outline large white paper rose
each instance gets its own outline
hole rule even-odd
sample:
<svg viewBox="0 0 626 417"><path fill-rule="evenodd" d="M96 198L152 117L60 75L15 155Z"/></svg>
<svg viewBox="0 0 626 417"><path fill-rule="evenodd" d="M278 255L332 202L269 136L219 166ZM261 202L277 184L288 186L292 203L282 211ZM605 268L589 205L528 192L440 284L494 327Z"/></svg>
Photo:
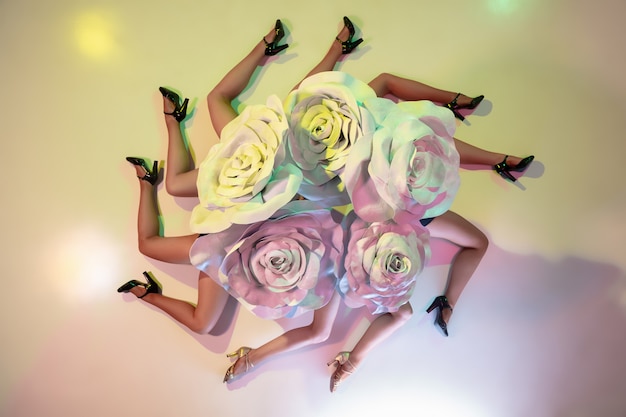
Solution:
<svg viewBox="0 0 626 417"><path fill-rule="evenodd" d="M269 96L266 105L250 105L238 116L223 128L219 143L213 146L199 168L197 185L200 202L193 210L191 218L191 229L197 233L212 233L221 231L233 224L248 224L264 220L268 218L292 199L296 194L302 179L300 170L285 161L285 146L284 141L288 131L288 124L280 101L277 96Z"/></svg>
<svg viewBox="0 0 626 417"><path fill-rule="evenodd" d="M323 185L337 176L342 171L353 144L363 136L374 131L373 117L362 106L363 101L375 97L375 92L366 84L345 73L333 71L319 73L304 80L297 89L291 92L285 101L285 111L289 120L290 132L288 140L288 151L295 164L303 171L304 179L313 185ZM337 193L343 191L335 187Z"/></svg>
<svg viewBox="0 0 626 417"><path fill-rule="evenodd" d="M396 222L410 221L414 218L436 217L449 209L460 184L459 167L460 159L455 147L453 138L455 123L451 112L428 101L394 103L386 99L375 99L365 103L374 116L378 125L375 134L364 137L354 146L342 176L356 213L365 221L383 221L394 218Z"/></svg>
<svg viewBox="0 0 626 417"><path fill-rule="evenodd" d="M397 311L402 305L409 301L415 287L417 277L422 271L430 256L429 232L417 221L410 223L398 224L392 221L368 223L358 218L351 225L345 260L346 273L341 279L338 287L347 305L354 308L365 305L372 314L378 314Z"/></svg>

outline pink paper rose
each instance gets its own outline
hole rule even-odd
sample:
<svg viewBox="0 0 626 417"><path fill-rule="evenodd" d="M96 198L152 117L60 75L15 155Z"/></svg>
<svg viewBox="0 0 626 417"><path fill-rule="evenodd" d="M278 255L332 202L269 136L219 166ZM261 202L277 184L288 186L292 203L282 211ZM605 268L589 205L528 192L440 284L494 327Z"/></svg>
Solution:
<svg viewBox="0 0 626 417"><path fill-rule="evenodd" d="M317 210L294 214L301 202L292 202L290 206L294 209L285 216L250 225L242 232L241 226L236 225L233 229L238 236L228 238L223 231L216 239L211 235L200 237L191 252L192 263L208 274L255 314L261 317L271 319L296 316L304 312L321 308L329 302L335 290L336 282L344 269L337 261L343 257L343 230L333 219L329 210Z"/></svg>
<svg viewBox="0 0 626 417"><path fill-rule="evenodd" d="M430 256L429 233L418 221L411 223L398 224L392 221L368 223L358 218L351 225L345 260L346 273L340 280L338 288L348 306L355 308L365 305L372 314L378 314L397 311L399 307L408 302L414 290L417 276L421 273Z"/></svg>

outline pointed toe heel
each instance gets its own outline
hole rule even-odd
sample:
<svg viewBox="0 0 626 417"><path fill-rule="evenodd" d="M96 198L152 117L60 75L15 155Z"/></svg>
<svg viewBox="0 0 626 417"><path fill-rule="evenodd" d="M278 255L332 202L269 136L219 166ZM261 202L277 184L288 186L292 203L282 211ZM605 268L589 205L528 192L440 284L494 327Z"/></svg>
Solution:
<svg viewBox="0 0 626 417"><path fill-rule="evenodd" d="M281 21L277 18L275 25L275 36L273 42L268 42L263 36L263 40L265 44L265 52L264 52L266 56L273 56L284 50L289 46L288 44L278 45L278 44L282 39L285 35L284 27Z"/></svg>
<svg viewBox="0 0 626 417"><path fill-rule="evenodd" d="M352 40L356 32L353 24L347 16L343 17L344 26L348 29L349 33L349 37L344 42L338 37L334 38L341 44L342 48L342 54L348 54L352 52L355 48L363 42L362 37L356 40Z"/></svg>
<svg viewBox="0 0 626 417"><path fill-rule="evenodd" d="M175 106L174 112L167 113L169 112L164 112L165 115L170 115L174 117L179 123L186 118L189 99L185 98L181 105L180 98L178 94L164 87L159 87L159 90L163 96L163 97L172 102Z"/></svg>

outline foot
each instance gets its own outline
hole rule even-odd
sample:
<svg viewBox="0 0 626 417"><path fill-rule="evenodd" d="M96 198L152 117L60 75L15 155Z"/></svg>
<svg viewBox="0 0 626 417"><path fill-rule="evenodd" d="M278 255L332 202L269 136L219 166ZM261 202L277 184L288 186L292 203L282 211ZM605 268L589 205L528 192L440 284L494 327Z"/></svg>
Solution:
<svg viewBox="0 0 626 417"><path fill-rule="evenodd" d="M448 324L452 315L453 311L453 306L451 305L452 308L451 309L447 308L442 309L442 317L446 324Z"/></svg>
<svg viewBox="0 0 626 417"><path fill-rule="evenodd" d="M225 375L223 383L229 383L241 377L245 374L250 371L254 368L254 364L253 360L254 354L254 350L246 347L241 347L239 351L229 355L230 356L237 355L238 357L234 363L229 367Z"/></svg>
<svg viewBox="0 0 626 417"><path fill-rule="evenodd" d="M263 48L265 48L265 45L274 41L276 37L276 31L275 27L272 27L272 28L263 38L261 43L263 44ZM264 40L265 42L262 41Z"/></svg>
<svg viewBox="0 0 626 417"><path fill-rule="evenodd" d="M163 104L164 114L166 121L170 120L179 123L176 119L175 115L174 114L175 111L177 106L174 102L169 99L165 97L163 97Z"/></svg>
<svg viewBox="0 0 626 417"><path fill-rule="evenodd" d="M136 171L137 177L140 181L140 184L143 184L151 186L156 186L160 182L161 178L159 174L158 163L155 161L153 169L155 169L155 172L150 172L142 165L133 165Z"/></svg>
<svg viewBox="0 0 626 417"><path fill-rule="evenodd" d="M457 105L460 107L469 106L473 98L471 97L469 97L463 94L462 94L456 99L457 101Z"/></svg>
<svg viewBox="0 0 626 417"><path fill-rule="evenodd" d="M145 296L147 292L147 288L146 288L142 286L135 286L129 291L138 298L140 298Z"/></svg>
<svg viewBox="0 0 626 417"><path fill-rule="evenodd" d="M348 40L349 40L350 34L348 27L344 25L339 33L336 37L336 40L338 40L343 43L344 42Z"/></svg>
<svg viewBox="0 0 626 417"><path fill-rule="evenodd" d="M506 163L510 168L514 168L521 162L522 158L521 158L514 156L509 155L506 159L505 161ZM500 159L500 163L502 160L503 159Z"/></svg>
<svg viewBox="0 0 626 417"><path fill-rule="evenodd" d="M357 368L357 359L352 355L351 357L351 352L341 352L335 359L328 364L329 366L334 363L336 368L331 376L330 383L330 391L334 393L337 389L340 383L355 372Z"/></svg>

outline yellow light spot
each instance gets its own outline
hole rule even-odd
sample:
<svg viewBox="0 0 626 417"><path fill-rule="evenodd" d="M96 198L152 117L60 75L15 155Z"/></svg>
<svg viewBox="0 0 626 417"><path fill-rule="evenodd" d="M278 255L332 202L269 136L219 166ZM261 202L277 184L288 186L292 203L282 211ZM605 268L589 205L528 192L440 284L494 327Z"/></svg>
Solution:
<svg viewBox="0 0 626 417"><path fill-rule="evenodd" d="M75 23L75 36L77 44L82 53L83 53L91 58L100 60L105 59L111 55L115 46L111 21L101 14L94 12L87 12L78 16Z"/></svg>

